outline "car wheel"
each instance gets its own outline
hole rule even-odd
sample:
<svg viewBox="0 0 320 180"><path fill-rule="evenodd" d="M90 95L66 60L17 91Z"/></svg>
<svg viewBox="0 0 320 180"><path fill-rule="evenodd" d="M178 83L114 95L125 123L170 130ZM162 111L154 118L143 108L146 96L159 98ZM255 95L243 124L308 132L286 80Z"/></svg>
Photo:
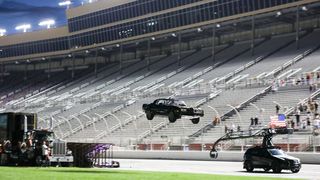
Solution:
<svg viewBox="0 0 320 180"><path fill-rule="evenodd" d="M38 166L42 166L43 164L42 160L42 156L38 155L35 160L36 165Z"/></svg>
<svg viewBox="0 0 320 180"><path fill-rule="evenodd" d="M214 159L217 159L218 158L218 154L217 150L213 149L210 151L210 157Z"/></svg>
<svg viewBox="0 0 320 180"><path fill-rule="evenodd" d="M200 120L200 118L192 118L191 120L193 124L198 124Z"/></svg>
<svg viewBox="0 0 320 180"><path fill-rule="evenodd" d="M146 111L146 116L148 120L152 120L154 116L155 115L151 112L150 111Z"/></svg>
<svg viewBox="0 0 320 180"><path fill-rule="evenodd" d="M298 173L300 170L301 169L293 168L291 169L292 173Z"/></svg>
<svg viewBox="0 0 320 180"><path fill-rule="evenodd" d="M168 116L168 118L170 122L170 123L174 123L176 120L176 116L175 118L174 112L171 111Z"/></svg>
<svg viewBox="0 0 320 180"><path fill-rule="evenodd" d="M252 162L250 161L245 161L245 167L248 173L249 172L253 172L254 168Z"/></svg>
<svg viewBox="0 0 320 180"><path fill-rule="evenodd" d="M269 172L271 168L264 168L262 169L266 172Z"/></svg>
<svg viewBox="0 0 320 180"><path fill-rule="evenodd" d="M274 163L272 166L272 169L274 173L281 173L282 169L280 163L276 163L278 162Z"/></svg>

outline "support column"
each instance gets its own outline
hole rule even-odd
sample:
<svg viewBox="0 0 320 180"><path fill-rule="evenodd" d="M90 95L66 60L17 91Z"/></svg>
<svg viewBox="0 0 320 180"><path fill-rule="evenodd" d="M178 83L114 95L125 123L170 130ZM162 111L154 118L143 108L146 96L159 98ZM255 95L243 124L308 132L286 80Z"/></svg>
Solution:
<svg viewBox="0 0 320 180"><path fill-rule="evenodd" d="M48 65L47 63L48 69L48 79L52 78L51 77L51 59L52 58L48 57L48 63L47 61Z"/></svg>
<svg viewBox="0 0 320 180"><path fill-rule="evenodd" d="M123 50L123 46L124 45L120 44L120 52L119 59L120 63L119 64L119 69L121 75L122 73L122 58Z"/></svg>
<svg viewBox="0 0 320 180"><path fill-rule="evenodd" d="M255 52L255 17L253 14L252 19L252 28L251 32L252 30L251 35L251 55L253 56Z"/></svg>
<svg viewBox="0 0 320 180"><path fill-rule="evenodd" d="M179 32L178 35L178 66L181 66L181 32Z"/></svg>
<svg viewBox="0 0 320 180"><path fill-rule="evenodd" d="M27 78L27 66L28 64L26 62L24 69L24 79L26 82Z"/></svg>
<svg viewBox="0 0 320 180"><path fill-rule="evenodd" d="M299 10L300 6L297 6L296 13L296 47L297 49L301 48L299 46L300 36L299 38L300 26L300 12Z"/></svg>
<svg viewBox="0 0 320 180"><path fill-rule="evenodd" d="M108 62L108 56L104 56L104 62L106 66Z"/></svg>
<svg viewBox="0 0 320 180"><path fill-rule="evenodd" d="M147 52L148 55L147 60L147 70L150 71L150 63L151 49L151 41L149 37L148 41L148 45L147 49L148 47Z"/></svg>
<svg viewBox="0 0 320 180"><path fill-rule="evenodd" d="M2 61L1 64L1 69L0 82L3 82L4 78L4 65Z"/></svg>
<svg viewBox="0 0 320 180"><path fill-rule="evenodd" d="M95 53L95 63L94 70L95 76L97 79L98 73L98 48Z"/></svg>
<svg viewBox="0 0 320 180"><path fill-rule="evenodd" d="M212 56L212 61L214 65L215 62L215 43L216 29L216 25L215 23L212 29L212 52L211 50Z"/></svg>
<svg viewBox="0 0 320 180"><path fill-rule="evenodd" d="M72 71L71 78L74 79L75 75L75 56L73 53L72 58Z"/></svg>

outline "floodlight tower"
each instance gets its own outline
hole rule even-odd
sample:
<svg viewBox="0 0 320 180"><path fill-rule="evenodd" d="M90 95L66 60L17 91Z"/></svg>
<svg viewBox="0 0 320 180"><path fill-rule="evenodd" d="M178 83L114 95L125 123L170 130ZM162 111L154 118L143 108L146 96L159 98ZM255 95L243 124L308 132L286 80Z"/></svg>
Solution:
<svg viewBox="0 0 320 180"><path fill-rule="evenodd" d="M6 29L1 29L0 27L0 37L5 35L6 31Z"/></svg>
<svg viewBox="0 0 320 180"><path fill-rule="evenodd" d="M57 5L62 6L66 6L68 10L69 8L69 6L73 3L69 0L65 0L67 1L58 2L60 3Z"/></svg>
<svg viewBox="0 0 320 180"><path fill-rule="evenodd" d="M31 25L29 24L21 24L23 25L16 26L15 29L18 30L23 30L24 33L28 31L27 30L31 28Z"/></svg>
<svg viewBox="0 0 320 180"><path fill-rule="evenodd" d="M49 29L50 29L53 24L54 26L55 22L53 19L49 19L49 20L42 21L37 25L42 26L46 26L48 30Z"/></svg>

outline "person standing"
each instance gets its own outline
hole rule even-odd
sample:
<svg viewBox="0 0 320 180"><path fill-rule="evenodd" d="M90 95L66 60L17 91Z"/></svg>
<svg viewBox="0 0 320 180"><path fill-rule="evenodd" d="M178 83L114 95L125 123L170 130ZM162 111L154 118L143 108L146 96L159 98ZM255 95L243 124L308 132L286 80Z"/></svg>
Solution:
<svg viewBox="0 0 320 180"><path fill-rule="evenodd" d="M45 141L43 141L42 150L42 155L44 162L45 160L45 165L48 165L49 161L49 149L47 145L47 142Z"/></svg>
<svg viewBox="0 0 320 180"><path fill-rule="evenodd" d="M301 113L298 107L295 114L296 118L296 125L299 126L300 124L300 115Z"/></svg>
<svg viewBox="0 0 320 180"><path fill-rule="evenodd" d="M276 107L276 114L279 114L280 107L277 103L275 107Z"/></svg>

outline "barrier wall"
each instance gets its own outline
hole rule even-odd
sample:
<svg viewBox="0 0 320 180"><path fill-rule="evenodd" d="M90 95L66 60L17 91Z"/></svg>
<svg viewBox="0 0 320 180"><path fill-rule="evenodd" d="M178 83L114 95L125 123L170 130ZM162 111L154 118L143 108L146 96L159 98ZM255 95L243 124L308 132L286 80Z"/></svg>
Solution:
<svg viewBox="0 0 320 180"><path fill-rule="evenodd" d="M244 152L233 152L229 151L219 152L218 158L216 159L211 159L209 156L209 151L114 151L112 156L116 159L157 159L180 160L192 160L215 161L234 161L241 162L243 159ZM295 157L300 158L301 162L307 164L320 164L320 153L292 153L288 153L288 154Z"/></svg>

